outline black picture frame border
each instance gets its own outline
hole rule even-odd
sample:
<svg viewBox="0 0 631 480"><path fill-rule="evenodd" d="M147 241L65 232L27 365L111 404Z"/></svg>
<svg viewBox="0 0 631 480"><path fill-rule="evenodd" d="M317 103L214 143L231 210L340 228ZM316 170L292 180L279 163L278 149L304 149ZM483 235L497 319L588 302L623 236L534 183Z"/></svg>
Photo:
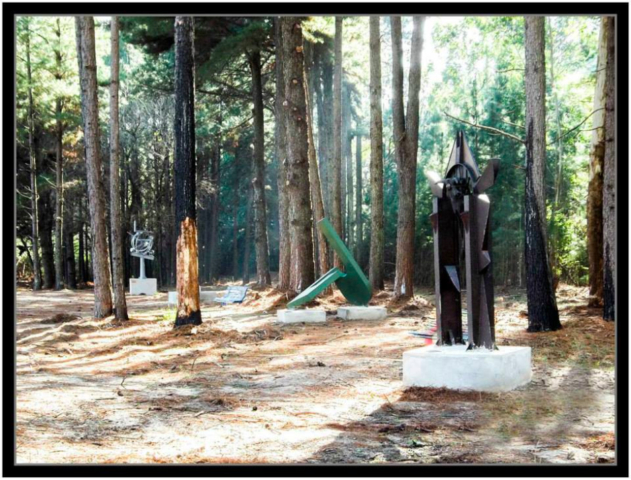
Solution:
<svg viewBox="0 0 631 480"><path fill-rule="evenodd" d="M353 3L226 3L3 3L3 47L4 81L3 88L4 160L2 164L3 202L3 258L6 265L2 272L3 344L3 476L12 477L146 476L159 477L182 476L259 477L324 477L329 476L352 477L399 477L420 476L443 477L533 477L628 477L628 293L628 188L619 188L628 177L628 23L629 4L625 3ZM18 15L176 15L234 15L238 16L309 15L513 15L616 15L617 97L616 105L617 125L617 242L617 318L623 320L616 322L616 463L585 465L502 465L477 464L457 465L365 465L316 465L312 464L234 465L145 464L141 465L51 464L15 464L15 312L16 300L15 267L15 109L14 102L15 40L14 17ZM7 267L9 259L13 260L13 270Z"/></svg>

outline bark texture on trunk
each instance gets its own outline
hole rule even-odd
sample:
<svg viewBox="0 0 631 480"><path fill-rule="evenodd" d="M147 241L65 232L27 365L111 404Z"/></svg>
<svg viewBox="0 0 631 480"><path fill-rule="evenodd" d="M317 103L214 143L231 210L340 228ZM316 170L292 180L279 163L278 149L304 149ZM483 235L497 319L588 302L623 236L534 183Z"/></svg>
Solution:
<svg viewBox="0 0 631 480"><path fill-rule="evenodd" d="M335 18L335 56L333 98L333 158L331 164L331 172L330 176L331 182L331 218L332 224L339 236L343 239L342 184L342 88L342 48L343 18L339 16ZM334 255L334 265L339 268L343 265L337 255Z"/></svg>
<svg viewBox="0 0 631 480"><path fill-rule="evenodd" d="M302 26L300 17L281 17L283 44L283 64L285 87L286 126L287 132L288 154L287 188L288 187L290 236L292 264L290 285L293 290L299 292L307 288L314 280L314 256L312 234L312 216L309 177L307 106L305 95Z"/></svg>
<svg viewBox="0 0 631 480"><path fill-rule="evenodd" d="M526 101L526 161L525 250L528 306L528 332L559 330L561 326L554 292L546 239L545 194L545 136L545 22L544 17L525 17L525 62L526 66L525 79Z"/></svg>
<svg viewBox="0 0 631 480"><path fill-rule="evenodd" d="M605 143L603 189L603 246L604 256L603 271L604 275L603 282L603 319L610 321L615 321L616 307L616 142L615 99L616 95L615 60L615 17L606 17L606 40L607 58L605 82Z"/></svg>
<svg viewBox="0 0 631 480"><path fill-rule="evenodd" d="M267 286L271 284L271 277L269 267L269 254L265 192L264 132L262 79L261 78L261 58L260 51L254 51L248 55L252 81L252 93L254 108L254 154L253 177L252 181L254 194L253 198L255 233L255 245L257 272L257 282L259 286Z"/></svg>
<svg viewBox="0 0 631 480"><path fill-rule="evenodd" d="M54 250L53 237L55 208L53 200L53 189L47 189L39 193L38 208L38 231L41 254L40 258L42 270L42 289L50 289L54 288L55 282Z"/></svg>
<svg viewBox="0 0 631 480"><path fill-rule="evenodd" d="M95 51L94 18L89 16L75 17L76 23L77 45L81 92L82 115L83 119L89 206L92 238L92 264L94 280L94 293L95 297L94 314L95 318L103 318L109 316L112 312L112 299L106 224L105 199L101 171L101 161L99 149L98 101L96 56Z"/></svg>
<svg viewBox="0 0 631 480"><path fill-rule="evenodd" d="M356 168L355 211L356 243L355 256L357 262L362 265L361 257L362 253L363 235L362 212L362 136L357 131L356 136Z"/></svg>
<svg viewBox="0 0 631 480"><path fill-rule="evenodd" d="M243 271L242 284L245 285L250 282L249 276L250 272L251 230L252 218L252 188L251 183L248 186L247 196L246 217L246 226L244 236L245 236L244 243L244 252Z"/></svg>
<svg viewBox="0 0 631 480"><path fill-rule="evenodd" d="M369 279L374 292L384 288L383 274L384 250L384 221L383 212L384 208L383 185L383 129L381 99L381 55L380 18L374 15L370 20L370 130L371 152L370 174L371 194L371 228L369 274Z"/></svg>
<svg viewBox="0 0 631 480"><path fill-rule="evenodd" d="M399 183L398 202L396 263L394 297L411 297L413 293L414 269L415 202L416 188L416 168L418 145L419 113L419 96L421 76L421 57L424 17L415 16L413 20L413 29L408 87L408 100L406 117L403 111L403 77L401 35L401 17L392 17L393 81L393 123L395 139L395 156Z"/></svg>
<svg viewBox="0 0 631 480"><path fill-rule="evenodd" d="M280 17L275 17L274 22L276 61L275 69L276 81L275 108L275 143L277 167L278 171L277 175L279 228L279 272L278 289L285 290L290 287L290 277L291 255L288 212L289 208L287 189L287 134L285 122L286 109L283 105L285 98L285 84L283 70L283 43Z"/></svg>
<svg viewBox="0 0 631 480"><path fill-rule="evenodd" d="M311 191L311 200L313 209L315 237L317 241L318 252L317 259L318 274L323 275L329 270L328 251L326 239L321 230L317 227L317 223L325 217L322 189L320 180L318 162L313 134L313 106L309 94L309 89L305 88L305 99L307 115L308 148L309 170L309 179ZM308 84L308 76L305 68L305 85ZM327 294L333 291L328 287L325 292Z"/></svg>
<svg viewBox="0 0 631 480"><path fill-rule="evenodd" d="M120 188L119 161L119 78L120 59L119 50L119 18L113 15L111 25L111 70L110 93L110 205L112 249L112 265L115 311L115 319L127 321L128 317L125 293L123 255L123 241Z"/></svg>
<svg viewBox="0 0 631 480"><path fill-rule="evenodd" d="M55 290L61 290L64 286L64 267L62 246L63 232L63 212L64 208L63 189L63 129L62 114L63 106L62 97L57 97L55 104L55 109L56 125L55 129L56 151L56 164L55 209L55 231L54 252L55 274ZM61 80L62 70L62 60L60 19L57 17L56 24L55 33L57 45L54 52L56 69L56 78Z"/></svg>
<svg viewBox="0 0 631 480"><path fill-rule="evenodd" d="M199 300L198 256L195 193L195 129L194 106L194 17L178 16L175 20L175 166L175 220L178 237L176 246L177 256L177 269L176 278L178 297L178 305L175 326L179 326L191 324L198 325L202 323Z"/></svg>
<svg viewBox="0 0 631 480"><path fill-rule="evenodd" d="M597 77L593 105L593 127L590 150L589 178L587 204L587 245L589 265L589 285L590 289L589 306L602 306L603 298L603 169L605 149L605 133L604 129L605 105L605 83L607 56L606 31L606 17L602 17L600 28L597 67Z"/></svg>
<svg viewBox="0 0 631 480"><path fill-rule="evenodd" d="M32 70L30 52L30 23L26 22L26 35L25 39L28 92L28 132L30 171L31 200L32 254L32 262L34 278L33 286L33 290L40 290L42 285L40 265L39 242L38 207L37 168L37 157L35 149L34 132L34 112L32 78Z"/></svg>

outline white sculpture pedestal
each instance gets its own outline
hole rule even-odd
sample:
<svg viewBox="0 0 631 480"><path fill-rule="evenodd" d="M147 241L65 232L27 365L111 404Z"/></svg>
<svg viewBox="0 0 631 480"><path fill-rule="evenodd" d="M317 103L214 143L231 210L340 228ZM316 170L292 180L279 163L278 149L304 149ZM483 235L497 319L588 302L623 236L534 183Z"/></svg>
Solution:
<svg viewBox="0 0 631 480"><path fill-rule="evenodd" d="M371 306L353 306L349 307L339 307L337 313L337 318L344 320L359 320L376 321L385 319L387 315L387 311L385 307Z"/></svg>
<svg viewBox="0 0 631 480"><path fill-rule="evenodd" d="M322 309L298 310L289 309L277 310L277 322L287 324L296 323L322 323L326 322L326 312Z"/></svg>
<svg viewBox="0 0 631 480"><path fill-rule="evenodd" d="M217 291L202 291L200 286L200 303L210 303L214 302L215 298L219 296L223 292ZM169 291L168 294L167 304L170 306L177 306L178 298L177 291Z"/></svg>
<svg viewBox="0 0 631 480"><path fill-rule="evenodd" d="M155 295L157 292L157 279L153 278L136 279L132 278L130 281L130 295Z"/></svg>
<svg viewBox="0 0 631 480"><path fill-rule="evenodd" d="M531 347L505 346L493 351L482 348L466 351L466 345L442 346L433 346L404 351L403 358L403 382L405 386L445 388L457 390L468 390L494 392L510 391L517 387L529 383L532 377L531 360Z"/></svg>

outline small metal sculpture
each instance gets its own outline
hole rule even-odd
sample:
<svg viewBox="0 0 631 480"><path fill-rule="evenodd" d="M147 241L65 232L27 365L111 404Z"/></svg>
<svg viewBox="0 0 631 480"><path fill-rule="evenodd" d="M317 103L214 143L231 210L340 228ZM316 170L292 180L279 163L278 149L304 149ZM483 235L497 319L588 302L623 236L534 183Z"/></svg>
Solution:
<svg viewBox="0 0 631 480"><path fill-rule="evenodd" d="M132 256L140 258L140 272L139 279L146 279L145 270L145 265L144 260L154 260L154 251L152 250L154 237L151 232L136 229L136 223L134 220L134 232L131 238L131 247L130 251Z"/></svg>
<svg viewBox="0 0 631 480"><path fill-rule="evenodd" d="M491 258L490 201L484 192L495 183L499 167L499 159L491 159L482 175L461 130L453 146L444 179L435 172L426 172L433 195L433 212L430 218L433 226L435 283L438 338L437 345L464 344L462 325L461 301L460 262L464 252L466 276L466 292L468 327L468 350L481 347L495 350L494 313L494 300Z"/></svg>

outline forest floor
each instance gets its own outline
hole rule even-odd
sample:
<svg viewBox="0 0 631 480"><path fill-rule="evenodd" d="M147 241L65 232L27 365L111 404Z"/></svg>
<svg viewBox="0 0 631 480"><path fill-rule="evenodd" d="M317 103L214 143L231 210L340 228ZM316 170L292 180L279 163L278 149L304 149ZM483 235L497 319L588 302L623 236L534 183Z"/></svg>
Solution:
<svg viewBox="0 0 631 480"><path fill-rule="evenodd" d="M316 302L330 313L326 324L275 325L275 310L288 300L276 290L250 291L245 304L226 307L203 305L203 325L173 330L174 310L166 308L166 295L127 298L131 320L123 323L92 319L92 290L35 292L19 287L17 297L17 463L577 463L614 463L615 364L615 326L600 319L600 310L586 307L586 290L562 285L557 292L563 330L551 333L528 334L524 291L498 289L496 301L496 329L498 345L530 345L533 350L533 381L509 393L489 394L402 388L402 352L423 343L409 332L427 330L435 324L431 292L421 291L407 303L392 302L389 292L381 292L372 302L387 306L389 315L383 322L341 322L332 315L343 300L339 292Z"/></svg>

